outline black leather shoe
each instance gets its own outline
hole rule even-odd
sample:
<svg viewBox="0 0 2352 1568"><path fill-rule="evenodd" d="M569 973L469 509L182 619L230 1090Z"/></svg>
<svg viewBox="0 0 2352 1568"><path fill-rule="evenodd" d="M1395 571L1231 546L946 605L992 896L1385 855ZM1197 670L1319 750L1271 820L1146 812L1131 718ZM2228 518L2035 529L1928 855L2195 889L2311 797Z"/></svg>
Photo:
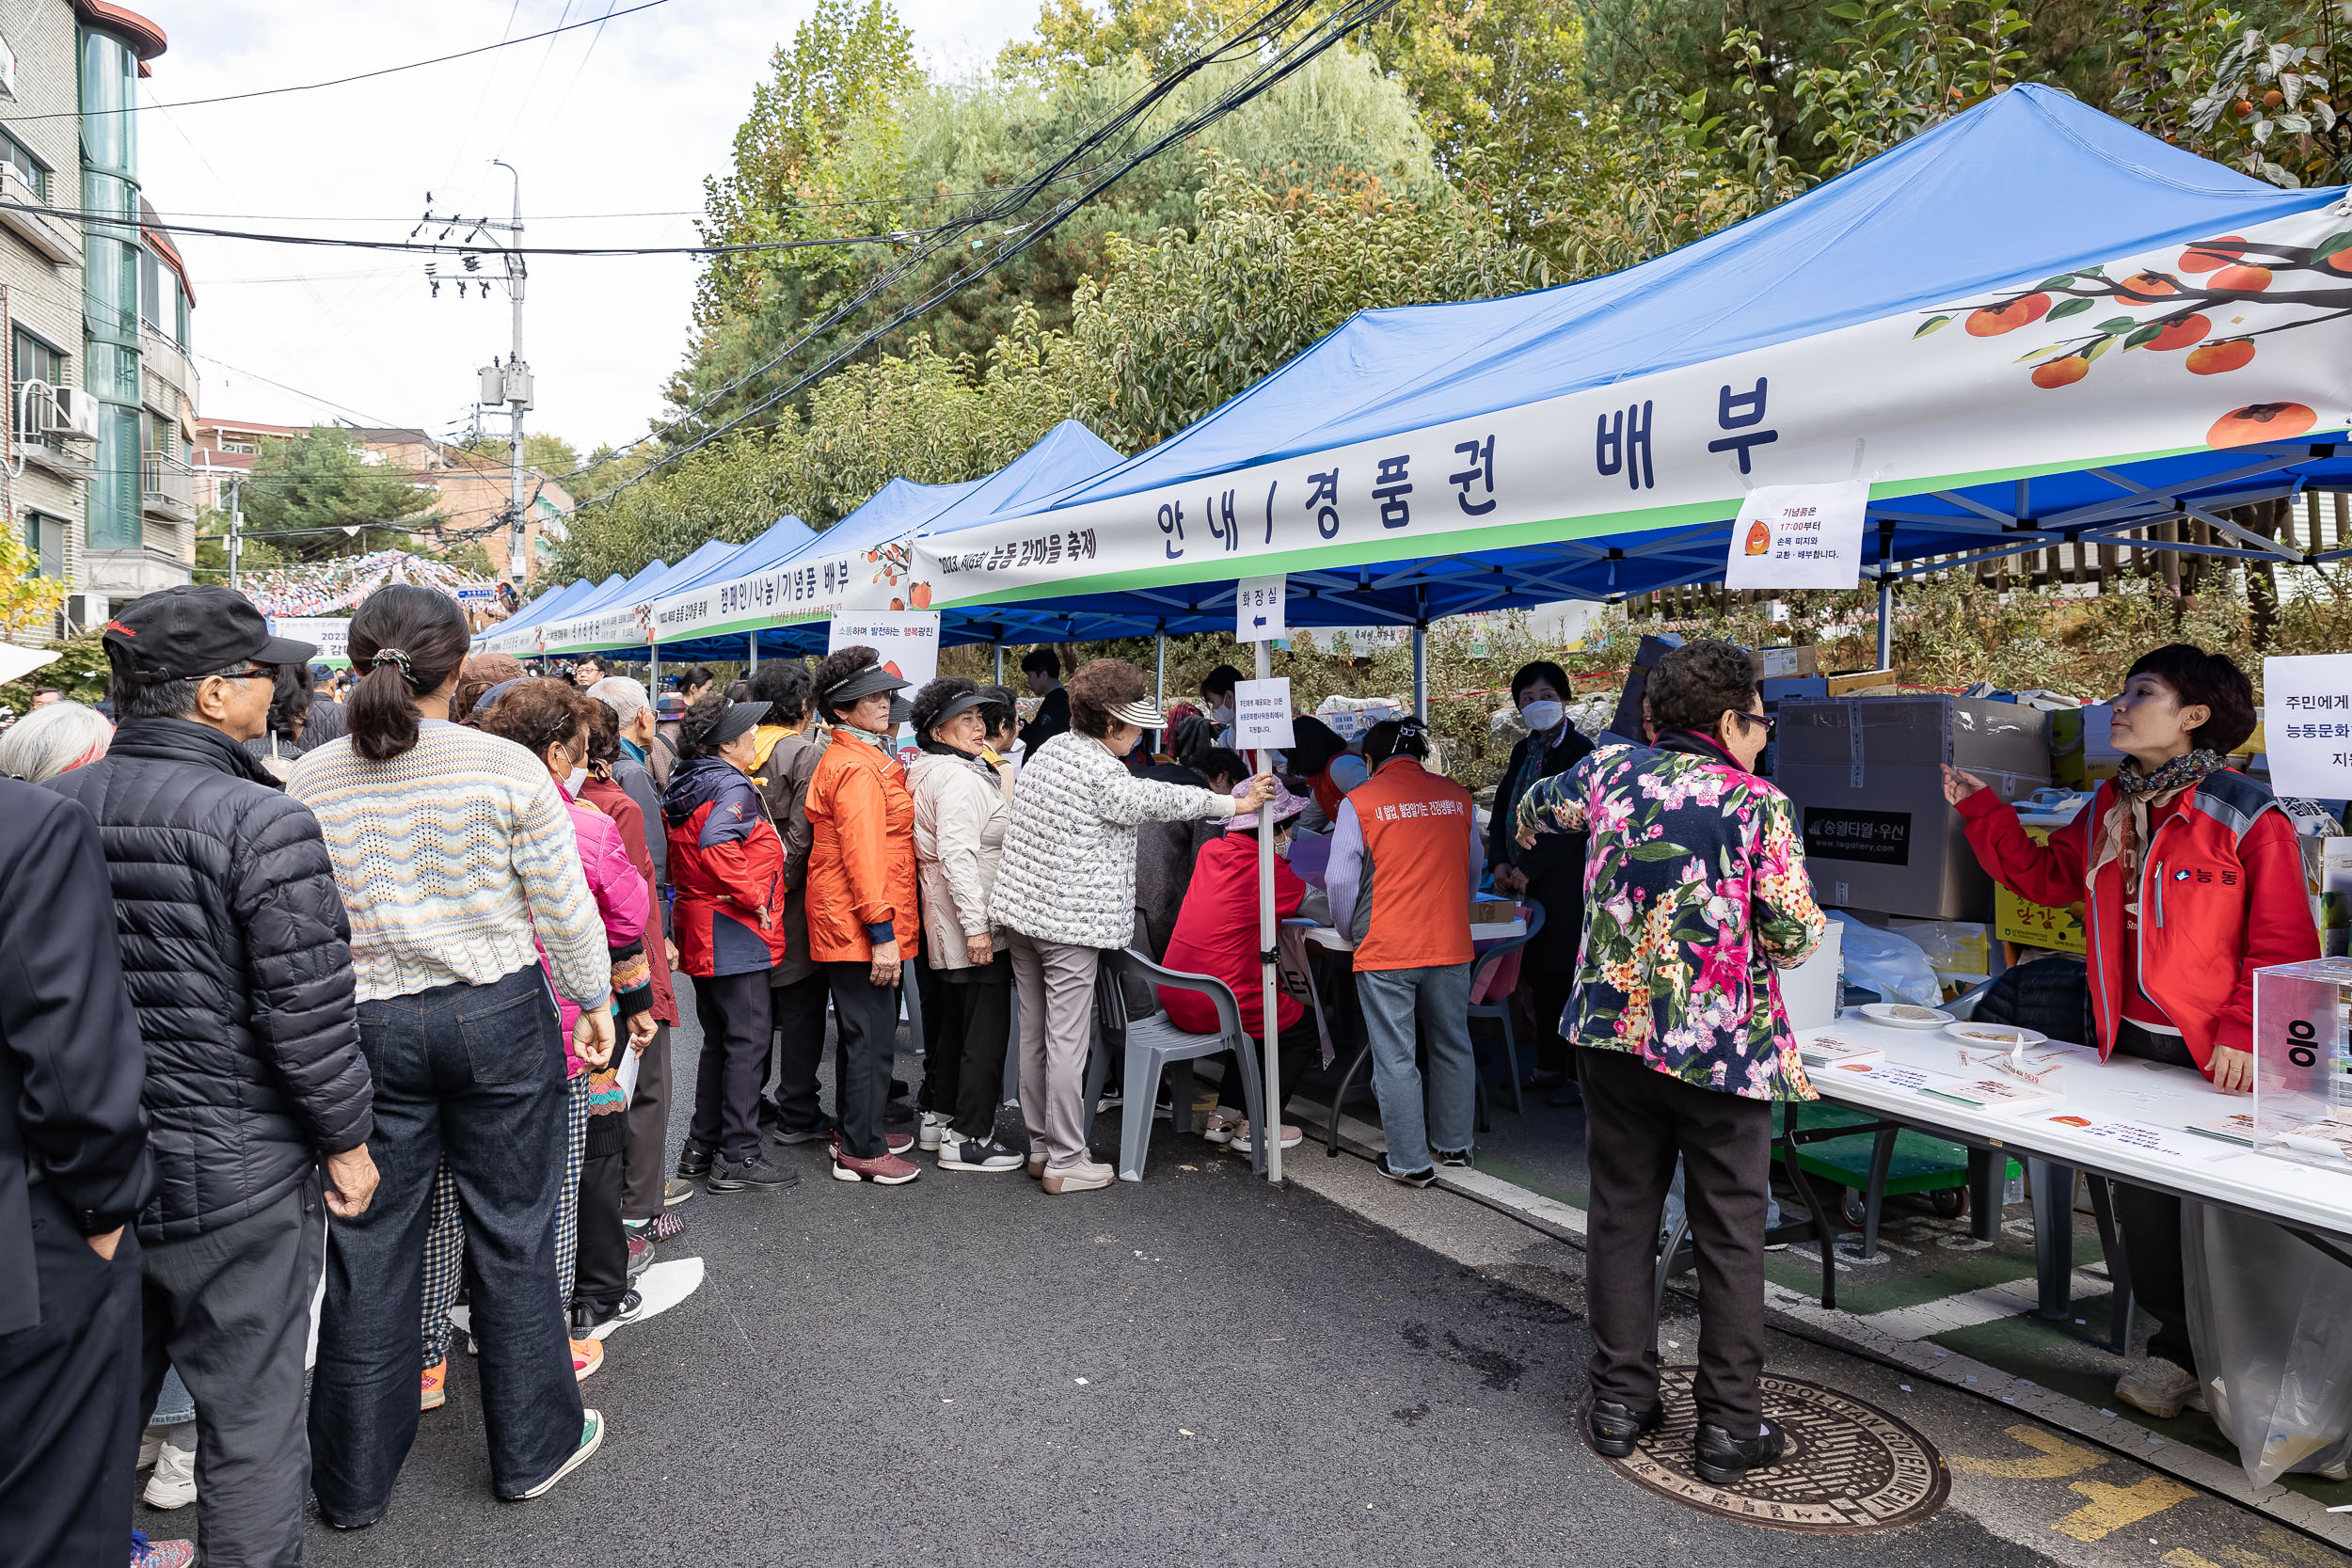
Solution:
<svg viewBox="0 0 2352 1568"><path fill-rule="evenodd" d="M1693 1469L1700 1478L1714 1485L1726 1486L1738 1484L1750 1470L1776 1465L1785 1452L1786 1440L1784 1433L1766 1424L1757 1437L1736 1441L1721 1427L1704 1424L1698 1427L1694 1441Z"/></svg>
<svg viewBox="0 0 2352 1568"><path fill-rule="evenodd" d="M776 1165L762 1154L755 1154L746 1161L721 1160L707 1181L707 1190L714 1194L746 1191L773 1192L794 1186L800 1179L797 1171Z"/></svg>
<svg viewBox="0 0 2352 1568"><path fill-rule="evenodd" d="M1654 1406L1645 1414L1638 1414L1616 1402L1594 1401L1588 1415L1591 1449L1604 1457L1626 1458L1634 1453L1640 1435L1656 1428L1662 1419L1662 1406Z"/></svg>
<svg viewBox="0 0 2352 1568"><path fill-rule="evenodd" d="M711 1172L716 1151L689 1140L684 1146L675 1173L677 1178L690 1180L707 1177Z"/></svg>

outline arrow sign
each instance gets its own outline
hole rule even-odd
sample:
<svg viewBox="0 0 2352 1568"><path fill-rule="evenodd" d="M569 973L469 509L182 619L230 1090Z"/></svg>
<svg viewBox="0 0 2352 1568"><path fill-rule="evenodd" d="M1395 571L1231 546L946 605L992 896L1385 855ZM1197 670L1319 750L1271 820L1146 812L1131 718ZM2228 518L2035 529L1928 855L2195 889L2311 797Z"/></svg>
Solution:
<svg viewBox="0 0 2352 1568"><path fill-rule="evenodd" d="M1283 574L1240 579L1236 587L1236 641L1247 643L1283 640L1287 635L1286 623L1287 574Z"/></svg>

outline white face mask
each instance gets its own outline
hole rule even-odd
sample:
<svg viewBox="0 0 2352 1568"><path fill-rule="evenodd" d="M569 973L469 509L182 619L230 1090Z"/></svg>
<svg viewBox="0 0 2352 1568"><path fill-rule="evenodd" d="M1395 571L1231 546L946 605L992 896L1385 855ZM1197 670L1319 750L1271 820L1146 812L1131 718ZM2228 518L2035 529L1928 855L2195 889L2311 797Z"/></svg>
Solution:
<svg viewBox="0 0 2352 1568"><path fill-rule="evenodd" d="M1526 704L1520 710L1521 717L1531 731L1538 734L1547 733L1556 728L1565 718L1565 706L1560 701L1537 700Z"/></svg>
<svg viewBox="0 0 2352 1568"><path fill-rule="evenodd" d="M1212 721L1220 725L1229 726L1233 722L1234 709L1230 703L1213 706L1209 713Z"/></svg>
<svg viewBox="0 0 2352 1568"><path fill-rule="evenodd" d="M567 792L576 799L584 785L588 773L587 768L581 767L573 768L567 776L565 782Z"/></svg>

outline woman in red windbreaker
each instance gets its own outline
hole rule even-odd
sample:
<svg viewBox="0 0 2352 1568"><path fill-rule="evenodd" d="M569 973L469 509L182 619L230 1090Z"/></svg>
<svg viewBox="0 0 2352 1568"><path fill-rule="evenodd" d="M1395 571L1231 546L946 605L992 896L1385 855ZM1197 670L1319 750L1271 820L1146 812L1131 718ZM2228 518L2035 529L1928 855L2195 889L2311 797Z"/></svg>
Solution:
<svg viewBox="0 0 2352 1568"><path fill-rule="evenodd" d="M1945 794L1963 817L1971 846L1994 879L2038 905L2086 905L2090 988L2099 1050L2195 1069L2227 1094L2252 1089L2253 972L2263 967L2320 957L2296 831L2267 786L2228 768L2227 758L2257 724L2250 682L2229 657L2176 642L2141 657L2112 704L2112 738L2125 759L2074 820L2039 846L2026 835L2013 812L1972 775L1946 767ZM2187 1406L2202 1407L2186 1318L2179 1199L2118 1182L2115 1201L2137 1300L2160 1323L2145 1357L2118 1381L2116 1398L2163 1418Z"/></svg>
<svg viewBox="0 0 2352 1568"><path fill-rule="evenodd" d="M768 704L730 702L713 693L691 705L680 725L680 759L663 797L678 969L691 976L703 1038L692 1118L677 1173L682 1178L707 1177L709 1192L772 1191L794 1184L798 1176L769 1162L762 1150L756 1107L771 1034L768 972L785 953L786 879L783 844L749 775L756 745L754 731Z"/></svg>
<svg viewBox="0 0 2352 1568"><path fill-rule="evenodd" d="M1260 956L1258 815L1235 814L1199 850L1164 961L1166 968L1221 979L1235 994L1245 1030L1263 1048L1263 963ZM1274 909L1278 920L1298 913L1307 887L1285 858L1292 832L1311 801L1277 782L1272 806L1275 834ZM1309 1051L1319 1044L1320 1033L1298 998L1280 989L1276 999L1279 1080L1286 1102L1305 1069ZM1240 1070L1232 1053L1224 1053L1224 1103L1206 1122L1204 1137L1245 1153L1253 1152L1251 1125L1237 1107L1242 1098ZM1215 1034L1220 1027L1211 1002L1194 992L1162 989L1158 995L1171 1023L1186 1032ZM1304 1136L1295 1125L1280 1126L1281 1148L1295 1147ZM1248 780L1232 790L1237 799L1247 794ZM1279 1106L1267 1112L1279 1123Z"/></svg>

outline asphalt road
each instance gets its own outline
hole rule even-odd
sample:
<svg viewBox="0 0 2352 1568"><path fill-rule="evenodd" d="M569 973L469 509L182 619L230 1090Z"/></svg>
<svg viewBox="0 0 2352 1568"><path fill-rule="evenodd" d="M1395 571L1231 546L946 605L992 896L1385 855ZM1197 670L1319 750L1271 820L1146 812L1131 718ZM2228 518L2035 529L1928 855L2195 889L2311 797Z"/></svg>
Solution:
<svg viewBox="0 0 2352 1568"><path fill-rule="evenodd" d="M585 1394L612 1423L603 1451L543 1500L509 1505L489 1495L472 1365L454 1354L448 1406L426 1417L386 1521L358 1533L311 1529L309 1560L327 1568L576 1563L1070 1565L1216 1562L1461 1565L1481 1563L1997 1564L2214 1561L2163 1557L2154 1525L2088 1545L2051 1533L2077 1497L2061 1479L1955 1484L1955 1505L1908 1529L1838 1538L1772 1532L1705 1516L1631 1485L1581 1448L1570 1424L1588 1345L1570 1275L1547 1273L1540 1254L1567 1252L1456 1197L1394 1189L1351 1158L1278 1191L1162 1124L1148 1181L1056 1199L1022 1176L940 1172L898 1190L834 1182L817 1149L786 1150L803 1180L782 1195L697 1196L665 1257L701 1256L708 1272L698 1293L664 1316L616 1332ZM1960 1395L1898 1392L1894 1372L1775 1335L1775 1365L1897 1407L1933 1440L2002 1455L2036 1453L1999 1434L2012 1418ZM2221 1502L2198 1499L2212 1513L2196 1536L2255 1543L2258 1530ZM682 1106L690 1093L696 1044L691 1023L675 1039ZM141 1513L151 1534L187 1534L194 1518ZM1470 1243L1499 1226L1488 1267ZM2135 1480L2120 1461L2095 1472L2109 1483ZM2240 1545L2235 1568L2275 1560ZM1404 1205L1410 1218L1392 1229L1382 1206ZM1446 1236L1435 1251L1397 1231Z"/></svg>

